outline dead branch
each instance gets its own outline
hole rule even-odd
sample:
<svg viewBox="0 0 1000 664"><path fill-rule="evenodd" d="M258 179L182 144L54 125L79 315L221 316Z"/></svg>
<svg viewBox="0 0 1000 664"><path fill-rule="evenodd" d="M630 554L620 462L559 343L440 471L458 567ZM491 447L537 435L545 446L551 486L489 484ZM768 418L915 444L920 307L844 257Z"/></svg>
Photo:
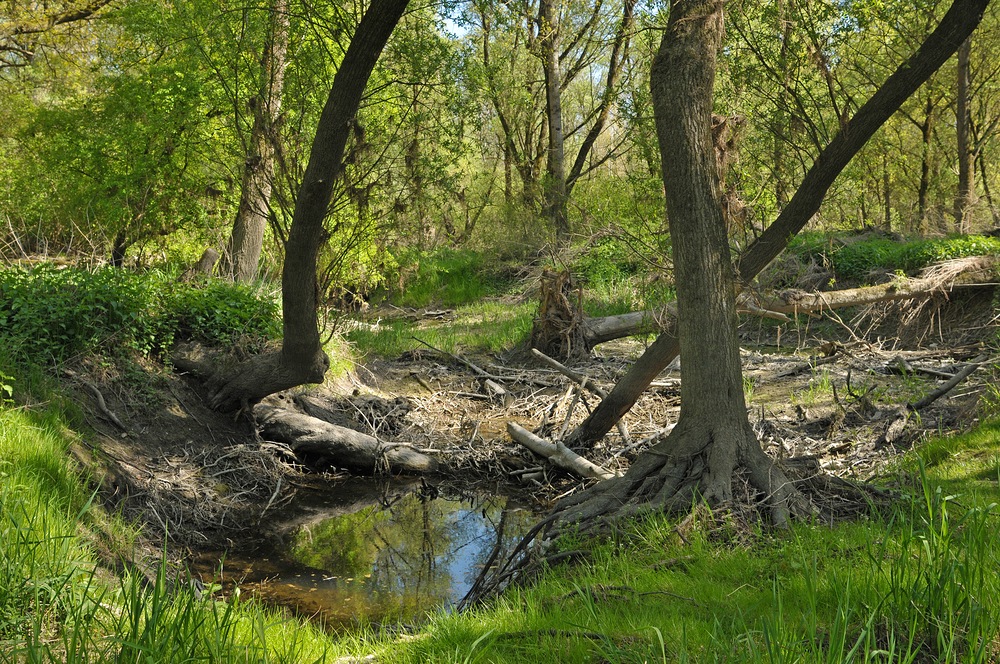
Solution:
<svg viewBox="0 0 1000 664"><path fill-rule="evenodd" d="M942 396L948 393L980 367L984 364L989 355L981 354L973 360L944 384L935 390L916 402L908 404L908 409L916 411L925 408Z"/></svg>
<svg viewBox="0 0 1000 664"><path fill-rule="evenodd" d="M72 370L67 369L63 372L69 377L76 380L88 389L94 397L99 411L110 421L123 432L127 432L127 429L115 413L108 408L105 398L99 389L92 383L82 377Z"/></svg>
<svg viewBox="0 0 1000 664"><path fill-rule="evenodd" d="M510 436L517 442L523 445L535 453L546 458L556 465L582 477L596 479L607 479L617 476L615 473L595 464L573 452L560 442L552 443L539 437L514 422L507 422L507 429Z"/></svg>

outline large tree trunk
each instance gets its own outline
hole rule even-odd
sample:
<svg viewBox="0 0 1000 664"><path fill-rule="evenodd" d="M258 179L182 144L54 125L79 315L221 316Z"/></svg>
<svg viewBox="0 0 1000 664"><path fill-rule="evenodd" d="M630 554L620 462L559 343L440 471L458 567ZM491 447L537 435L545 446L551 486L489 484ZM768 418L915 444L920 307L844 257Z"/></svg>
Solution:
<svg viewBox="0 0 1000 664"><path fill-rule="evenodd" d="M232 410L276 392L306 383L321 383L330 362L322 348L318 319L317 257L325 235L324 224L335 182L343 173L343 155L365 87L380 54L408 4L408 0L372 0L359 25L341 63L319 121L309 160L297 198L291 226L285 248L285 261L282 274L283 340L281 351L257 356L227 371L218 374L209 382L211 406L220 410Z"/></svg>
<svg viewBox="0 0 1000 664"><path fill-rule="evenodd" d="M793 514L809 514L809 504L782 472L762 451L748 420L744 399L737 333L736 276L730 257L727 231L718 191L718 176L711 136L712 96L717 55L723 35L723 0L674 0L665 32L650 74L655 119L660 147L678 297L678 330L685 373L681 388L681 413L676 426L668 437L640 456L623 477L610 479L557 505L555 531L567 526L585 533L600 529L606 522L650 511L688 512L694 500L703 500L716 505L732 500L734 475L739 469L770 507L772 522L783 526Z"/></svg>
<svg viewBox="0 0 1000 664"><path fill-rule="evenodd" d="M781 252L817 211L830 186L852 158L885 122L959 47L978 26L989 0L955 0L939 25L914 54L896 70L876 92L841 129L816 159L790 201L777 218L746 250L739 261L738 271L740 282L749 282ZM569 438L568 443L572 446L591 444L603 437L632 406L648 385L678 354L679 347L675 333L666 330L633 365L629 372Z"/></svg>
<svg viewBox="0 0 1000 664"><path fill-rule="evenodd" d="M269 215L277 140L276 127L281 109L288 42L289 21L287 0L273 0L271 8L270 30L261 63L261 90L251 101L253 119L248 153L245 159L241 195L236 217L220 268L223 276L238 282L249 282L256 277Z"/></svg>

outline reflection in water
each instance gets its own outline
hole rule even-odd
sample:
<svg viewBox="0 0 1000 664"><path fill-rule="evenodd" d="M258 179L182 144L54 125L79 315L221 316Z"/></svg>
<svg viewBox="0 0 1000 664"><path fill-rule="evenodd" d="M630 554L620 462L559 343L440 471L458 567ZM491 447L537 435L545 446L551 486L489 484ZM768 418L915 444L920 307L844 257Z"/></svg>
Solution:
<svg viewBox="0 0 1000 664"><path fill-rule="evenodd" d="M447 497L419 485L382 487L382 491L359 504L357 487L340 486L342 497L327 495L325 505L312 505L309 517L296 520L285 548L252 560L241 560L228 553L225 563L225 576L242 575L241 587L268 601L293 608L303 615L317 615L332 626L361 622L412 621L437 608L457 603L469 588L498 541L505 550L512 548L538 517L531 512L513 505L503 496ZM343 492L353 496L343 500Z"/></svg>

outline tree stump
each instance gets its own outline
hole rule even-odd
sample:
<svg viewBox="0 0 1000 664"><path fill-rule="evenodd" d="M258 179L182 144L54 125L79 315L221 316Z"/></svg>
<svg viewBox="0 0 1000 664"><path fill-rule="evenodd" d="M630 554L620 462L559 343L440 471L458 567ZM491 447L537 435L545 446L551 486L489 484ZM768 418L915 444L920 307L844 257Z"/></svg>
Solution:
<svg viewBox="0 0 1000 664"><path fill-rule="evenodd" d="M588 356L591 348L587 341L583 324L583 314L580 308L581 290L577 287L568 271L558 272L547 267L542 273L539 312L534 321L531 336L531 347L539 350L547 355L562 360Z"/></svg>

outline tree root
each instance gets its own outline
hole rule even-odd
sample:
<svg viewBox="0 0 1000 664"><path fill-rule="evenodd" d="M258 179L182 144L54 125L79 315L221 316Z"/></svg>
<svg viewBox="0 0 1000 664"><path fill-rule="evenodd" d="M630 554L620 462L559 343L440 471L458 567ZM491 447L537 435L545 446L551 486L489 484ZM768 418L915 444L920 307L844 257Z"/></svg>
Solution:
<svg viewBox="0 0 1000 664"><path fill-rule="evenodd" d="M172 356L174 365L205 380L208 391L208 404L212 409L222 412L231 412L240 409L245 410L271 394L309 383L322 383L330 360L323 351L319 350L308 364L294 364L289 362L282 351L265 352L232 366L197 344L183 344L174 349Z"/></svg>

